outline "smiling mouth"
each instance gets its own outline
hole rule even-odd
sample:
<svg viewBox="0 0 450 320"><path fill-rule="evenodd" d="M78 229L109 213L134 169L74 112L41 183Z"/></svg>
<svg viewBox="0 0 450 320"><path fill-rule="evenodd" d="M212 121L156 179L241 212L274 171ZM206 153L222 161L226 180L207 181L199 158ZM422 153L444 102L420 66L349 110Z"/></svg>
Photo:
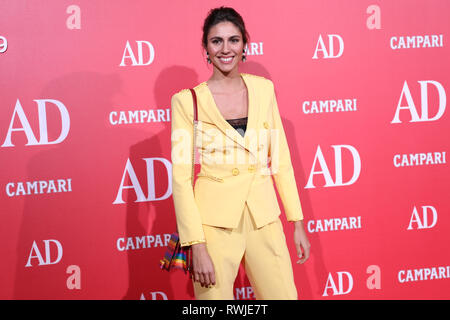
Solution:
<svg viewBox="0 0 450 320"><path fill-rule="evenodd" d="M231 63L234 57L220 57L219 60L223 63Z"/></svg>

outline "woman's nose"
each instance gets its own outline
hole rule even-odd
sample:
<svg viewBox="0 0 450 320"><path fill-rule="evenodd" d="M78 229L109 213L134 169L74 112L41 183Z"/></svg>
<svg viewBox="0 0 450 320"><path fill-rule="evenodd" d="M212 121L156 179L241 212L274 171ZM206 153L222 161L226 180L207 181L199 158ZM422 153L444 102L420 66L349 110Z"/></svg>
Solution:
<svg viewBox="0 0 450 320"><path fill-rule="evenodd" d="M229 51L229 46L226 41L225 41L222 48L222 52L224 53L228 53Z"/></svg>

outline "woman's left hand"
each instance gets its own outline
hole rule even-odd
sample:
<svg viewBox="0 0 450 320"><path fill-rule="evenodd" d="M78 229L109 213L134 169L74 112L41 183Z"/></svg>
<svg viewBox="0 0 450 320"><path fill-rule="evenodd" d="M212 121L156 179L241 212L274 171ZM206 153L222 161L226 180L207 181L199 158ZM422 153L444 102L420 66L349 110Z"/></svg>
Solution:
<svg viewBox="0 0 450 320"><path fill-rule="evenodd" d="M294 241L297 252L297 255L300 259L296 262L302 264L309 258L310 254L310 244L306 234L306 231L304 230L303 221L299 220L301 221L295 221L294 223L295 227L294 234Z"/></svg>

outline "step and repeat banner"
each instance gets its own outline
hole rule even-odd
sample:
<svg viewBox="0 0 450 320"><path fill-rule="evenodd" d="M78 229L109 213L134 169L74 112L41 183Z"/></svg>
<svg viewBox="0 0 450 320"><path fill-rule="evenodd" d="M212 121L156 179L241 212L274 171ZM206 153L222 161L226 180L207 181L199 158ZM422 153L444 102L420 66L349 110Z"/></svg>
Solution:
<svg viewBox="0 0 450 320"><path fill-rule="evenodd" d="M290 149L311 248L311 257L304 265L296 264L292 224L287 222L279 195L283 222L300 299L450 299L450 169L450 120L447 100L450 93L449 0L249 1L86 1L25 1L5 0L0 3L0 257L0 299L194 299L192 284L182 271L169 273L158 268L175 225L170 157L171 95L208 79L213 71L201 46L202 22L211 8L223 5L234 7L243 17L250 34L246 60L239 70L273 80ZM256 298L242 266L234 287L235 300Z"/></svg>

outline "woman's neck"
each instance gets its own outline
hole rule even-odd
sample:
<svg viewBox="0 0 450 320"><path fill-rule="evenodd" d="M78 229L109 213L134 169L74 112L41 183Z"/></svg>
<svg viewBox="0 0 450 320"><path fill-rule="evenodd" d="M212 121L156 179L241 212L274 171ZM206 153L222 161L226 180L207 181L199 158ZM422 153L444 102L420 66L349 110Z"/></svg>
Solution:
<svg viewBox="0 0 450 320"><path fill-rule="evenodd" d="M239 72L237 68L227 74L225 74L220 71L215 69L212 75L207 82L208 82L208 85L216 89L220 87L220 91L224 91L231 92L240 90L242 87L243 81Z"/></svg>

